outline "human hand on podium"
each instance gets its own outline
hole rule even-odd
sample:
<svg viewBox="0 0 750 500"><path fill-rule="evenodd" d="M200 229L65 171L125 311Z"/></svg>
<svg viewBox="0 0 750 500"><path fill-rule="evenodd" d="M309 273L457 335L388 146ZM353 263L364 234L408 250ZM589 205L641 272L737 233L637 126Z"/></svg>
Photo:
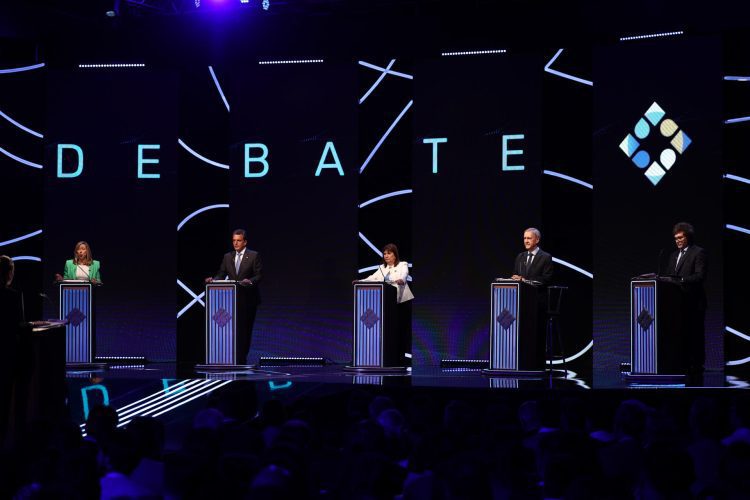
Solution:
<svg viewBox="0 0 750 500"><path fill-rule="evenodd" d="M522 276L513 274L511 277L511 279L517 281L522 281L524 278Z"/></svg>
<svg viewBox="0 0 750 500"><path fill-rule="evenodd" d="M398 279L394 281L396 284L400 285L404 285L405 283L406 282L402 279Z"/></svg>
<svg viewBox="0 0 750 500"><path fill-rule="evenodd" d="M246 278L242 280L241 279L240 284L243 286L249 286L253 285L253 282L249 279Z"/></svg>
<svg viewBox="0 0 750 500"><path fill-rule="evenodd" d="M208 278L204 278L206 279L204 280L206 284L211 283L213 282L213 278L211 277L206 277Z"/></svg>
<svg viewBox="0 0 750 500"><path fill-rule="evenodd" d="M63 281L63 276L61 274L57 273L56 273L54 278L55 282Z"/></svg>

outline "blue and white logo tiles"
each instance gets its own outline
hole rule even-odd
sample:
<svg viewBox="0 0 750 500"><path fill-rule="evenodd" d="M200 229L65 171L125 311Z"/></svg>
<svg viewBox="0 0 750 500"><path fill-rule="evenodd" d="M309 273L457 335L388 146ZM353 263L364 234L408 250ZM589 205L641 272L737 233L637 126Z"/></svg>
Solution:
<svg viewBox="0 0 750 500"><path fill-rule="evenodd" d="M646 169L644 175L655 187L676 162L678 155L682 155L692 142L689 136L671 119L665 117L665 112L655 101L636 124L633 129L633 134L629 133L620 144L620 148L632 161L639 169ZM666 143L664 148L658 154L653 156L643 148L641 142L651 134L652 130L661 135Z"/></svg>

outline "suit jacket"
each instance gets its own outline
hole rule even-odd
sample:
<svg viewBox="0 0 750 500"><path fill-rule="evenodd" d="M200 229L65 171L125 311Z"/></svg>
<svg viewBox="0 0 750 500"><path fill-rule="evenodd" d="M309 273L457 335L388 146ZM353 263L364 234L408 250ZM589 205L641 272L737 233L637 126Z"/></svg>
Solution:
<svg viewBox="0 0 750 500"><path fill-rule="evenodd" d="M691 298L695 300L697 306L705 309L706 305L706 298L703 284L706 278L708 267L707 256L704 249L695 245L690 245L687 249L685 254L680 258L680 262L676 263L679 250L677 250L671 254L667 266L668 273L677 277L682 285L684 292Z"/></svg>
<svg viewBox="0 0 750 500"><path fill-rule="evenodd" d="M77 279L76 272L77 267L72 258L65 262L63 278L67 280ZM100 272L100 262L96 260L93 260L91 266L90 264L89 273L90 279L101 281Z"/></svg>
<svg viewBox="0 0 750 500"><path fill-rule="evenodd" d="M260 295L258 285L262 277L262 265L259 253L246 248L240 266L239 273L236 272L234 260L235 261L236 252L232 251L225 254L223 258L219 269L215 274L214 279L224 279L227 277L232 280L240 281L246 279L252 280L253 285L248 287L244 287L248 293L248 298L258 304L260 303Z"/></svg>
<svg viewBox="0 0 750 500"><path fill-rule="evenodd" d="M548 253L539 248L539 250L533 259L529 270L527 272L525 264L528 252L522 252L516 257L514 265L514 270L513 274L520 275L526 279L538 281L547 286L551 282L553 273L553 267L552 256Z"/></svg>

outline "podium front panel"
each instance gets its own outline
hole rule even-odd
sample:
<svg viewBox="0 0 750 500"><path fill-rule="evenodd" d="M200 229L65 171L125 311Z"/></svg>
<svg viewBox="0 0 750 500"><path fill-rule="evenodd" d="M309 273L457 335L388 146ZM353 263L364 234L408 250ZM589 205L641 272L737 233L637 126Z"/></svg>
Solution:
<svg viewBox="0 0 750 500"><path fill-rule="evenodd" d="M383 287L388 285L374 283L376 284L355 284L354 289L354 318L353 363L354 367L384 367L384 351L383 347L384 335L384 323L383 319L385 294Z"/></svg>
<svg viewBox="0 0 750 500"><path fill-rule="evenodd" d="M657 304L657 284L655 280L633 280L631 284L631 369L633 374L658 374L658 342L657 333L658 329Z"/></svg>
<svg viewBox="0 0 750 500"><path fill-rule="evenodd" d="M213 365L232 365L236 363L236 334L237 326L236 285L230 284L213 285L209 284L206 288L206 364Z"/></svg>
<svg viewBox="0 0 750 500"><path fill-rule="evenodd" d="M92 299L92 287L90 283L78 283L72 284L60 283L59 316L61 320L67 320L66 331L66 363L91 363L94 356L93 336Z"/></svg>
<svg viewBox="0 0 750 500"><path fill-rule="evenodd" d="M518 283L491 283L490 353L490 369L497 370L519 370L519 365L519 298L520 288Z"/></svg>

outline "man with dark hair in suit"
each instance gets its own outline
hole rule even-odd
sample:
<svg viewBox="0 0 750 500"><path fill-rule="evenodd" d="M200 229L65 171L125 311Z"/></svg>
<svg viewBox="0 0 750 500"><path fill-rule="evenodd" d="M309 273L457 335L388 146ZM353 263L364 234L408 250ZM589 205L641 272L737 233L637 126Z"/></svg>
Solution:
<svg viewBox="0 0 750 500"><path fill-rule="evenodd" d="M553 268L552 257L549 253L545 252L538 246L541 238L541 234L539 230L532 227L524 231L523 239L525 250L516 257L512 279L519 281L526 280L537 281L544 285L548 285L551 281L553 272Z"/></svg>
<svg viewBox="0 0 750 500"><path fill-rule="evenodd" d="M682 313L685 352L685 356L688 366L688 375L699 375L703 371L705 356L705 317L707 302L704 286L708 266L706 253L704 249L694 244L695 233L692 225L686 222L679 222L674 226L672 231L677 249L670 256L666 270L679 282L683 292Z"/></svg>
<svg viewBox="0 0 750 500"><path fill-rule="evenodd" d="M260 254L247 248L246 233L244 229L236 229L232 235L232 243L234 250L224 255L219 269L213 278L207 278L206 283L227 278L239 282L236 299L237 303L237 341L236 364L245 365L250 347L253 325L255 320L257 308L261 301L258 285L261 279L261 272L262 268Z"/></svg>

